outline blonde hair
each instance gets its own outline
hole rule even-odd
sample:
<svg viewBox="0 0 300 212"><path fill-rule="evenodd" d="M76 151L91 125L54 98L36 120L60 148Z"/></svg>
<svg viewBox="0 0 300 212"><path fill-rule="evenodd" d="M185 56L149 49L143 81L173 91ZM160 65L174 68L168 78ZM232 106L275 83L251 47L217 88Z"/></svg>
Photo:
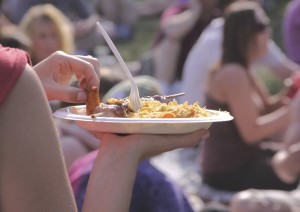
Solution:
<svg viewBox="0 0 300 212"><path fill-rule="evenodd" d="M70 20L58 9L54 6L50 4L40 4L42 5L37 5L30 8L26 14L25 14L20 23L20 26L28 36L30 39L32 34L33 28L36 27L36 22L43 19L51 21L54 25L58 33L59 42L60 50L65 52L69 54L74 54L74 31L73 26Z"/></svg>

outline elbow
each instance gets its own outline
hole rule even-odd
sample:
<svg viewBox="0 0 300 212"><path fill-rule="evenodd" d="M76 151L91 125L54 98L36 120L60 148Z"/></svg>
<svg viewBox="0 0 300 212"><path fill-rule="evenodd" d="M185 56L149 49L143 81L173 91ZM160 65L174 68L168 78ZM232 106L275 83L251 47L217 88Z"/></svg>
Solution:
<svg viewBox="0 0 300 212"><path fill-rule="evenodd" d="M241 138L247 145L255 145L257 144L265 137L263 133L265 131L261 129L265 128L264 127L256 121L252 122L251 121L243 125L239 125L238 128Z"/></svg>
<svg viewBox="0 0 300 212"><path fill-rule="evenodd" d="M243 132L242 137L244 141L247 145L255 145L260 142L260 139L255 132L256 131L253 131L248 133L244 133Z"/></svg>

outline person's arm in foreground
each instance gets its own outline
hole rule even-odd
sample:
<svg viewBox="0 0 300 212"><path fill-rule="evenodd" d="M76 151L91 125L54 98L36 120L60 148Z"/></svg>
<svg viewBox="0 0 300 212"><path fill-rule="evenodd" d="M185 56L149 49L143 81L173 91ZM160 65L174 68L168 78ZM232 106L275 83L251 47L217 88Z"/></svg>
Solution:
<svg viewBox="0 0 300 212"><path fill-rule="evenodd" d="M1 119L0 120L0 153L1 157L0 164L1 171L0 176L1 183L0 210L4 212L9 211L40 212L55 211L59 212L76 211L76 207L60 148L49 105L43 91L43 88L38 78L30 66L27 65L16 85L0 108Z"/></svg>
<svg viewBox="0 0 300 212"><path fill-rule="evenodd" d="M111 134L97 134L101 141L98 155L95 162L87 189L86 200L83 207L85 211L89 211L93 212L98 211L106 211L115 212L128 211L130 203L132 189L136 174L138 163L143 159L153 155L179 148L197 145L202 139L208 136L207 130L199 130L193 133L181 135L155 135L137 134L126 136L119 136Z"/></svg>
<svg viewBox="0 0 300 212"><path fill-rule="evenodd" d="M77 211L75 203L64 162L50 108L47 99L43 90L43 85L49 98L72 101L73 102L84 102L85 96L80 101L76 101L75 97L77 92L82 92L82 90L65 86L60 86L60 82L64 84L69 80L72 73L76 73L81 81L82 86L91 85L98 85L99 81L95 71L99 66L94 58L88 57L83 57L86 61L65 54L61 52L57 52L35 67L35 72L28 64L25 68L24 71L5 101L0 108L0 153L1 157L0 164L0 181L1 185L0 198L0 211L25 211L35 212L46 211L67 212Z"/></svg>

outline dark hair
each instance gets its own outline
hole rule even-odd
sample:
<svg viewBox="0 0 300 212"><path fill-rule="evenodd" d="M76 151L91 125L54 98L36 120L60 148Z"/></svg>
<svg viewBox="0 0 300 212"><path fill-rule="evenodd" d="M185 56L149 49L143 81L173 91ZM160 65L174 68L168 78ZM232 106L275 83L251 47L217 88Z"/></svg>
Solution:
<svg viewBox="0 0 300 212"><path fill-rule="evenodd" d="M254 44L255 35L259 32L263 31L267 27L269 20L266 16L263 10L257 3L251 2L236 2L231 5L226 12L224 28L223 50L223 54L221 64L230 63L238 63L243 66L248 67L248 55L250 47Z"/></svg>

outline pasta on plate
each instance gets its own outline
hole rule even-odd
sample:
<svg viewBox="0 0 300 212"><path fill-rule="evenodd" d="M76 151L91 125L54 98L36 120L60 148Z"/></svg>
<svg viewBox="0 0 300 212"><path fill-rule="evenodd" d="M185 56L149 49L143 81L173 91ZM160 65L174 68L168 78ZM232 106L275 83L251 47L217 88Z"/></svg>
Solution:
<svg viewBox="0 0 300 212"><path fill-rule="evenodd" d="M130 110L127 110L126 117L131 118L190 118L209 117L211 114L204 108L200 107L198 102L190 105L186 102L180 104L175 100L168 102L163 102L156 100L153 98L141 98L142 108L138 112L134 112ZM111 104L128 105L127 99L110 99L106 104ZM101 103L100 106L101 108Z"/></svg>

